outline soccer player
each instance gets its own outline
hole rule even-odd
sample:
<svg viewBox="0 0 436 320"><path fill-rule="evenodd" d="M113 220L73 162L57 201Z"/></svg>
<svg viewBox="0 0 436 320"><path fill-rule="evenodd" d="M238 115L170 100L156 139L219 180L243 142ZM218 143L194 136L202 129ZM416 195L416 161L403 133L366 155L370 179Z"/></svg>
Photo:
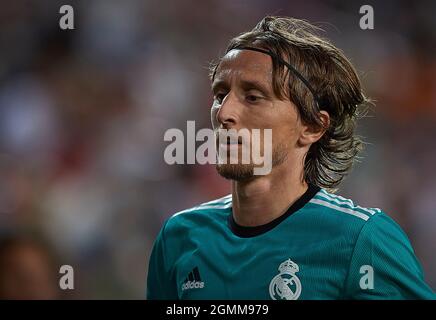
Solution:
<svg viewBox="0 0 436 320"><path fill-rule="evenodd" d="M360 108L369 102L362 92L361 84L354 68L341 51L317 33L317 29L305 21L281 17L266 17L251 31L240 35L231 40L225 54L213 68L211 77L214 100L211 112L213 129L272 129L272 171L265 175L254 175L255 163L218 163L217 170L220 175L232 181L232 194L177 213L167 220L156 240L150 259L147 290L147 299L267 299L284 300L307 299L434 299L435 295L423 279L423 272L406 235L396 223L380 209L362 207L347 199L333 193L350 169L363 143L354 134L355 122ZM245 148L239 139L237 144L227 143L227 150Z"/></svg>

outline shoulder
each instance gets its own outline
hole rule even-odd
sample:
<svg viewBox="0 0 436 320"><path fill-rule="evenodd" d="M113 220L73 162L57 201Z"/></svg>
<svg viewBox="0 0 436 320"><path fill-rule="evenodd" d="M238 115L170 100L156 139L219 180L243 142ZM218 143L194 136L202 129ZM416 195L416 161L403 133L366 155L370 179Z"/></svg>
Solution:
<svg viewBox="0 0 436 320"><path fill-rule="evenodd" d="M355 234L355 241L369 237L373 240L380 238L394 238L399 240L409 248L411 247L407 236L399 225L387 214L382 209L374 207L368 207L360 206L352 200L329 192L322 188L309 202L316 210L317 214L322 216L336 226L337 231L347 231Z"/></svg>
<svg viewBox="0 0 436 320"><path fill-rule="evenodd" d="M352 200L330 192L324 189L320 189L320 191L309 201L308 205L313 211L317 218L322 220L327 226L341 233L345 232L350 235L350 233L355 235L356 241L362 231L369 229L381 231L389 229L404 234L398 224L381 209L374 207L369 207L361 206Z"/></svg>
<svg viewBox="0 0 436 320"><path fill-rule="evenodd" d="M164 228L169 231L174 230L190 228L190 229L198 226L208 224L206 223L225 219L230 211L232 206L232 195L230 194L211 201L205 202L190 208L177 212L168 218L165 224Z"/></svg>
<svg viewBox="0 0 436 320"><path fill-rule="evenodd" d="M372 208L360 206L352 200L330 192L324 189L320 189L320 191L308 202L321 213L345 222L349 221L353 223L361 226L375 216L384 214L382 210L378 208Z"/></svg>

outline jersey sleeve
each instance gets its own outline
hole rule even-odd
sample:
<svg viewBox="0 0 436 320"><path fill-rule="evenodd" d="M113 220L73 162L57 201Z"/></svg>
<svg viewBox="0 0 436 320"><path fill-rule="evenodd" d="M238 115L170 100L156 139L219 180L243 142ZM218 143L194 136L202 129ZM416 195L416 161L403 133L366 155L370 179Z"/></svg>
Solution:
<svg viewBox="0 0 436 320"><path fill-rule="evenodd" d="M168 259L165 238L165 232L166 222L164 226L161 230L156 239L150 256L147 280L147 293L146 295L148 300L174 300L178 299L178 295L172 270L172 266L168 264Z"/></svg>
<svg viewBox="0 0 436 320"><path fill-rule="evenodd" d="M425 283L422 269L415 255L412 247L406 235L396 223L385 214L381 213L370 218L362 228L354 248L345 284L345 299L436 299L435 295L431 288Z"/></svg>

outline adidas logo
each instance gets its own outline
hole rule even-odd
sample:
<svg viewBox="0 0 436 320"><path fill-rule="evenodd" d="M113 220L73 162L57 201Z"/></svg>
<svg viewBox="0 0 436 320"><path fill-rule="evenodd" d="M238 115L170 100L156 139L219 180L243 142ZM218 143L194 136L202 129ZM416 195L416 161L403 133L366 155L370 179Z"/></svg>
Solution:
<svg viewBox="0 0 436 320"><path fill-rule="evenodd" d="M185 279L182 285L182 291L190 289L200 289L204 287L204 283L201 279L198 267L195 267L188 275Z"/></svg>

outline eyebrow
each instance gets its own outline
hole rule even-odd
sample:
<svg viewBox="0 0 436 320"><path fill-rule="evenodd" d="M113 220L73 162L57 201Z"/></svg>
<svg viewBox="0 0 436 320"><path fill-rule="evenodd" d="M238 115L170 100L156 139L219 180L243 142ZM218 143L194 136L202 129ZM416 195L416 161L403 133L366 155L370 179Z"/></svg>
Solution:
<svg viewBox="0 0 436 320"><path fill-rule="evenodd" d="M271 89L270 89L263 83L259 81L255 80L247 80L243 79L239 81L239 85L245 90L256 90L260 91L263 95L268 96L272 95L270 93ZM215 93L220 89L229 87L227 81L223 80L217 80L212 83L212 89L213 93Z"/></svg>
<svg viewBox="0 0 436 320"><path fill-rule="evenodd" d="M212 83L211 88L214 94L215 93L220 89L227 86L226 83L226 81L222 80L214 80Z"/></svg>

